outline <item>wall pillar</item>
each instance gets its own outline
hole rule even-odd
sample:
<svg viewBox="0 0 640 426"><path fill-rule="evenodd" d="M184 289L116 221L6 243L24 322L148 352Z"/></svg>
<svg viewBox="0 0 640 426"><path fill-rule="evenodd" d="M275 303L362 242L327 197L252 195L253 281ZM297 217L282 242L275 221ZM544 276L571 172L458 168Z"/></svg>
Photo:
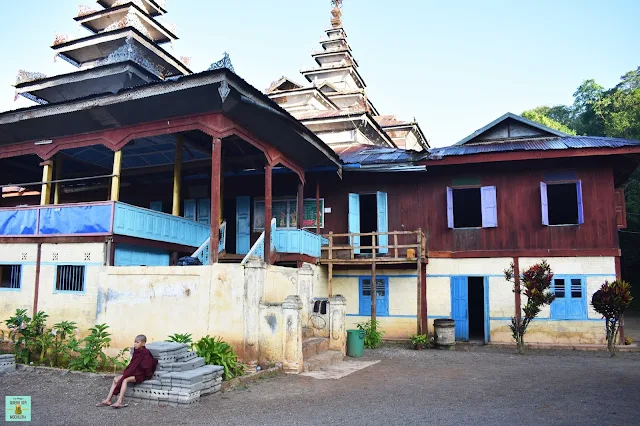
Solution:
<svg viewBox="0 0 640 426"><path fill-rule="evenodd" d="M55 172L55 180L58 181L62 179L62 161L63 157L60 154L56 155ZM55 205L59 204L60 200L61 183L56 181L54 189L54 199L53 204Z"/></svg>
<svg viewBox="0 0 640 426"><path fill-rule="evenodd" d="M244 276L244 290L245 288L243 314L244 322L243 326L244 330L244 350L243 363L247 365L249 369L254 371L259 361L259 344L260 302L263 297L266 269L264 264L261 260L253 259L249 259L245 265Z"/></svg>
<svg viewBox="0 0 640 426"><path fill-rule="evenodd" d="M265 263L270 264L271 262L271 225L270 227L272 216L272 166L269 164L265 164L265 207L264 211L265 215L264 227L265 231L264 248L264 259Z"/></svg>
<svg viewBox="0 0 640 426"><path fill-rule="evenodd" d="M329 350L340 351L345 357L346 353L346 300L342 295L337 295L329 298L330 319L329 317L330 331Z"/></svg>
<svg viewBox="0 0 640 426"><path fill-rule="evenodd" d="M321 217L320 206L320 186L319 177L315 177L317 178L316 183L316 234L320 236L320 225L321 227L320 221Z"/></svg>
<svg viewBox="0 0 640 426"><path fill-rule="evenodd" d="M180 216L181 187L182 173L183 147L183 137L180 135L176 135L176 146L174 166L173 179L173 187L172 210L172 215L176 216Z"/></svg>
<svg viewBox="0 0 640 426"><path fill-rule="evenodd" d="M298 185L297 198L297 229L303 229L304 209L304 183L300 182Z"/></svg>
<svg viewBox="0 0 640 426"><path fill-rule="evenodd" d="M122 150L117 150L114 154L113 168L111 186L111 190L110 201L119 201L120 185L120 179L122 159Z"/></svg>
<svg viewBox="0 0 640 426"><path fill-rule="evenodd" d="M301 321L303 327L308 327L313 291L314 268L309 264L305 263L298 269L297 284L297 293L300 298L303 305L302 310Z"/></svg>
<svg viewBox="0 0 640 426"><path fill-rule="evenodd" d="M221 139L215 137L212 142L212 163L211 170L210 221L210 244L209 255L210 265L218 262L218 252L220 223L217 219L220 214L220 197L221 191L220 187L221 163Z"/></svg>
<svg viewBox="0 0 640 426"><path fill-rule="evenodd" d="M283 365L285 372L298 374L302 372L303 364L302 337L302 329L301 312L303 309L303 304L300 298L295 295L289 295L282 305L284 324L285 328L284 332L284 359Z"/></svg>
<svg viewBox="0 0 640 426"><path fill-rule="evenodd" d="M51 196L51 184L53 169L53 160L48 160L39 164L43 167L42 187L41 192L41 200L40 205L46 205L50 204Z"/></svg>

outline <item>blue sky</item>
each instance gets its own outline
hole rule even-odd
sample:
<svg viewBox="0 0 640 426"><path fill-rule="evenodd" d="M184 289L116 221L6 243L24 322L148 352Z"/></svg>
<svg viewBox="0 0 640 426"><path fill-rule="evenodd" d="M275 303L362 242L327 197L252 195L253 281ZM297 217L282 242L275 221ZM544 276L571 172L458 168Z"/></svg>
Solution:
<svg viewBox="0 0 640 426"><path fill-rule="evenodd" d="M639 66L640 2L636 0L543 0L517 1L497 0L448 2L431 0L344 0L343 21L370 98L382 114L393 114L402 119L416 118L434 147L452 144L506 112L520 113L525 109L546 104L571 103L574 90L584 79L593 78L606 88L615 85L622 74ZM262 91L282 75L304 83L299 70L315 64L310 56L329 24L330 0L237 0L233 2L214 0L168 0L166 21L177 24L179 40L174 43L174 53L192 57L191 70L202 71L228 51L237 73ZM73 67L61 60L54 63L51 46L55 33L65 33L74 38L89 34L73 20L81 3L99 7L93 0L22 0L18 2L4 0L0 8L0 35L4 52L0 76L0 111L31 105L27 100L13 101L15 76L20 68L50 75L74 71Z"/></svg>

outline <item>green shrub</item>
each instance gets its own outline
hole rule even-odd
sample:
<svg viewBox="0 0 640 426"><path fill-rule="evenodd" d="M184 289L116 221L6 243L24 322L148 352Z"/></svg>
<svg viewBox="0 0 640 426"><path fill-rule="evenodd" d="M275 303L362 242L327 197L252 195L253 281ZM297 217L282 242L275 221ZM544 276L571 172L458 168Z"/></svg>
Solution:
<svg viewBox="0 0 640 426"><path fill-rule="evenodd" d="M71 321L63 321L53 325L54 326L50 334L53 335L53 341L51 344L51 351L49 360L51 367L67 365L71 358L73 349L78 345L74 334L77 328L76 323Z"/></svg>
<svg viewBox="0 0 640 426"><path fill-rule="evenodd" d="M371 320L364 323L357 324L357 328L361 330L365 331L364 346L369 349L374 349L379 347L382 341L382 337L384 333L379 327L377 320Z"/></svg>
<svg viewBox="0 0 640 426"><path fill-rule="evenodd" d="M605 319L607 343L611 356L615 356L616 352L616 342L619 330L621 318L630 305L633 298L631 295L631 285L624 281L620 280L616 280L610 283L606 280L600 289L593 294L591 303L595 311L602 315Z"/></svg>
<svg viewBox="0 0 640 426"><path fill-rule="evenodd" d="M243 365L237 360L237 356L231 346L225 342L219 337L215 337L205 336L194 345L198 356L204 358L206 364L223 366L224 370L223 379L228 380L243 374Z"/></svg>
<svg viewBox="0 0 640 426"><path fill-rule="evenodd" d="M432 346L432 343L427 334L415 334L409 336L410 341L412 346L416 349L420 349L427 348Z"/></svg>
<svg viewBox="0 0 640 426"><path fill-rule="evenodd" d="M99 367L106 368L108 360L103 350L108 347L111 340L110 335L106 330L109 327L105 324L99 324L89 329L92 333L83 339L73 348L78 354L77 358L72 359L69 365L70 369L74 370L96 372ZM80 347L81 343L85 346Z"/></svg>
<svg viewBox="0 0 640 426"><path fill-rule="evenodd" d="M189 333L182 334L178 333L168 336L167 340L165 341L187 344L191 350L192 348L193 350L193 344L192 335Z"/></svg>
<svg viewBox="0 0 640 426"><path fill-rule="evenodd" d="M33 318L28 317L26 309L17 309L15 315L4 321L9 329L9 337L12 342L15 355L17 360L26 364L30 362L34 353L42 353L43 349L46 351L49 339L42 336L45 332L46 320L48 316L45 312L41 311L36 314Z"/></svg>

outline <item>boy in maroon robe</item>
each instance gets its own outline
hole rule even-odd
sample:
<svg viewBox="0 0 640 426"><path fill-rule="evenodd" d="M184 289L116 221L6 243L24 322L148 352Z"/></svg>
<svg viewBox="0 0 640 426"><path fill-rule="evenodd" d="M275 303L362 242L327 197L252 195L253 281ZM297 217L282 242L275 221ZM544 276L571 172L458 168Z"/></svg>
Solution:
<svg viewBox="0 0 640 426"><path fill-rule="evenodd" d="M128 406L128 404L123 404L123 400L127 387L128 383L139 383L152 378L158 363L149 350L145 347L146 343L146 335L139 335L135 337L133 355L128 366L127 366L122 375L115 377L107 398L103 401L95 405L98 406L110 406L113 408L122 408ZM113 396L119 394L116 404L112 404L111 400Z"/></svg>

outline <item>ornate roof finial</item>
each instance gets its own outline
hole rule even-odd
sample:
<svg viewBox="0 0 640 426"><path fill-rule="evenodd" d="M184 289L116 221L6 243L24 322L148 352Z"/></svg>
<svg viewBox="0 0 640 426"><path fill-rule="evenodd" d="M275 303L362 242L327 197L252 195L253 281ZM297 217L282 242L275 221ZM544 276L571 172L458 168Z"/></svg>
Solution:
<svg viewBox="0 0 640 426"><path fill-rule="evenodd" d="M333 27L334 28L338 28L342 27L342 23L341 19L342 13L340 9L342 6L343 0L331 0L331 4L334 6L331 12L332 16L331 23Z"/></svg>

